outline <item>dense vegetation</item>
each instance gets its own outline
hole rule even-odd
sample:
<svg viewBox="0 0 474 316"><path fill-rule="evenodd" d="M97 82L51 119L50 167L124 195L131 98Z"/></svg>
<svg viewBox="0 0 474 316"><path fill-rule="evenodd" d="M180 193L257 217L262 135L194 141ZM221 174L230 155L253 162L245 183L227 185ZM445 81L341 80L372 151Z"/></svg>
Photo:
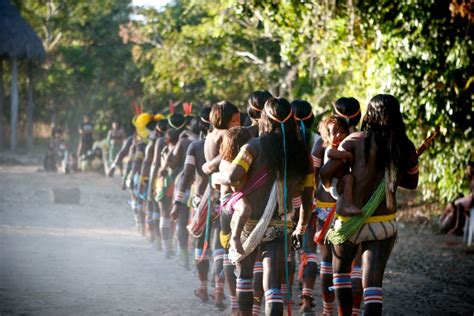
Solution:
<svg viewBox="0 0 474 316"><path fill-rule="evenodd" d="M21 12L43 40L48 54L47 60L36 73L36 119L46 121L53 119L73 130L77 125L83 112L91 112L100 129L115 116L125 122L132 117L131 101L135 100L147 110L157 111L166 110L169 100L208 104L221 99L226 99L244 108L247 95L254 89L268 89L274 94L293 99L305 99L311 102L317 114L327 111L334 100L341 96L355 96L364 107L372 96L378 93L391 93L400 99L409 135L417 145L438 125L442 135L421 159L422 186L425 198L447 200L456 197L467 186L462 180L467 162L473 159L473 102L472 23L474 19L472 0L338 1L334 0L302 1L180 0L172 2L159 11L149 8L132 8L128 0L77 1L66 0L15 1Z"/></svg>

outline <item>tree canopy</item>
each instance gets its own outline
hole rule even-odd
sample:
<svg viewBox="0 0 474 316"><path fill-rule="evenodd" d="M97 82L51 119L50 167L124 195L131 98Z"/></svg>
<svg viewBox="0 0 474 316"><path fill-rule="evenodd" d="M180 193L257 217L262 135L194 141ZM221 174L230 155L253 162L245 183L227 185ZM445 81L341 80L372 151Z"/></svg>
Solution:
<svg viewBox="0 0 474 316"><path fill-rule="evenodd" d="M78 1L64 0L18 1L20 10L42 39L47 51L47 62L38 75L38 116L46 121L53 112L58 121L76 126L80 114L92 112L96 122L104 124L114 117L128 123L132 115L130 102L135 99L148 111L165 111L169 100L192 102L201 105L225 99L245 108L247 96L254 90L267 89L275 95L308 100L317 114L328 111L335 100L343 95L358 98L363 109L373 95L390 92L400 100L408 132L415 144L419 144L438 125L442 135L421 159L421 182L425 198L447 200L453 199L466 188L463 176L466 164L473 159L473 102L472 23L474 19L472 1L465 0L339 1L302 1L175 0L160 10L149 8L132 8L129 0Z"/></svg>

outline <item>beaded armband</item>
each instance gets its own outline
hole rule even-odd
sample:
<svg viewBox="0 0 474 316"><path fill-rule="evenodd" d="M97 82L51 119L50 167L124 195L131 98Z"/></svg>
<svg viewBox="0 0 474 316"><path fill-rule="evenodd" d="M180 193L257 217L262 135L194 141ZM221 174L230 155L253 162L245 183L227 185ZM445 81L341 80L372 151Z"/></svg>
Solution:
<svg viewBox="0 0 474 316"><path fill-rule="evenodd" d="M411 175L419 173L418 172L418 168L419 168L417 164L416 166L408 170L407 173Z"/></svg>
<svg viewBox="0 0 474 316"><path fill-rule="evenodd" d="M304 179L302 183L302 187L304 188L309 187L314 188L315 186L315 178L314 174L310 173L312 174L307 174Z"/></svg>
<svg viewBox="0 0 474 316"><path fill-rule="evenodd" d="M191 155L187 155L185 160L184 164L189 164L194 166L195 164L195 157Z"/></svg>
<svg viewBox="0 0 474 316"><path fill-rule="evenodd" d="M322 159L314 156L312 156L313 160L313 166L316 168L320 168L322 165Z"/></svg>
<svg viewBox="0 0 474 316"><path fill-rule="evenodd" d="M181 191L177 191L179 190L175 191L174 196L174 202L177 202L184 203L185 197L185 193Z"/></svg>
<svg viewBox="0 0 474 316"><path fill-rule="evenodd" d="M232 164L235 164L240 166L247 172L249 168L253 161L253 156L247 151L246 146L243 146L239 152L239 153L232 162Z"/></svg>

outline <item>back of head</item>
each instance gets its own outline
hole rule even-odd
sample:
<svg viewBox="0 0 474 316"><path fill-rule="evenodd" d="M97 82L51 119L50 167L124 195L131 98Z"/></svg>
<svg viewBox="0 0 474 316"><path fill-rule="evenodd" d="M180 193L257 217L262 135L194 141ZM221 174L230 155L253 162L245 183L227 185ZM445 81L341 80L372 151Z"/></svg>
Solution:
<svg viewBox="0 0 474 316"><path fill-rule="evenodd" d="M167 119L162 119L157 122L156 128L157 132L159 132L162 137L166 132L168 128L169 124Z"/></svg>
<svg viewBox="0 0 474 316"><path fill-rule="evenodd" d="M182 114L178 113L173 113L168 119L168 124L171 129L178 130L182 130L185 128L187 121L186 123L186 119Z"/></svg>
<svg viewBox="0 0 474 316"><path fill-rule="evenodd" d="M334 108L334 115L341 117L347 120L348 124L353 127L357 126L361 118L361 114L360 105L356 98L350 97L342 97L335 101Z"/></svg>
<svg viewBox="0 0 474 316"><path fill-rule="evenodd" d="M314 117L311 104L309 102L302 100L295 100L291 102L292 110L301 135L306 145L311 146L310 142L311 140L311 129L313 125L314 121Z"/></svg>
<svg viewBox="0 0 474 316"><path fill-rule="evenodd" d="M169 128L166 133L170 142L173 144L176 144L182 131L184 131L184 130L186 126L186 119L182 114L178 113L173 113L168 119Z"/></svg>
<svg viewBox="0 0 474 316"><path fill-rule="evenodd" d="M271 98L266 103L259 122L259 133L263 149L268 160L268 169L278 171L281 176L284 169L284 162L286 158L288 175L303 175L310 170L308 151L304 143L300 140L290 103L285 98Z"/></svg>
<svg viewBox="0 0 474 316"><path fill-rule="evenodd" d="M231 122L233 115L239 112L238 108L230 102L226 101L220 101L212 106L210 114L210 121L213 127L220 129L227 129L230 122Z"/></svg>
<svg viewBox="0 0 474 316"><path fill-rule="evenodd" d="M368 135L366 138L365 151L365 156L368 160L372 136L375 137L375 142L377 146L377 164L379 167L388 166L392 163L399 169L406 170L407 166L406 151L409 141L407 136L405 127L400 110L400 105L398 101L394 96L385 94L379 94L372 98L368 104L367 111L362 122L362 130L367 131Z"/></svg>
<svg viewBox="0 0 474 316"><path fill-rule="evenodd" d="M248 98L248 103L247 112L251 119L258 120L260 117L266 101L273 97L268 91L253 91Z"/></svg>
<svg viewBox="0 0 474 316"><path fill-rule="evenodd" d="M220 148L220 154L223 160L228 161L232 161L237 155L241 147L247 143L251 138L251 136L248 130L239 126L237 127L233 127L228 130L227 131L224 136Z"/></svg>
<svg viewBox="0 0 474 316"><path fill-rule="evenodd" d="M203 108L200 114L200 128L201 132L207 133L211 125L210 122L210 117L211 107L207 107Z"/></svg>

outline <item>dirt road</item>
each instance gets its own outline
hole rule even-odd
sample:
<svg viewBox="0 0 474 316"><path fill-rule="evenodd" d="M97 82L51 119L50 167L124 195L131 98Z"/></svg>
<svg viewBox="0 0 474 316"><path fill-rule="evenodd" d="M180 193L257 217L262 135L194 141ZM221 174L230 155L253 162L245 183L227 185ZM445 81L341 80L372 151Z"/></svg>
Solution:
<svg viewBox="0 0 474 316"><path fill-rule="evenodd" d="M127 205L127 194L119 189L118 179L109 179L90 173L67 175L36 172L37 167L0 165L0 315L7 315L157 315L216 315L227 314L216 311L210 304L203 304L192 296L192 290L199 285L193 272L178 268L175 260L166 260L162 254L151 248L147 242L135 232L132 214ZM452 314L472 315L474 311L474 256L459 244L460 238L435 235L428 231L419 234L409 228L402 228L386 272L384 288L386 297L384 307L387 314ZM49 189L78 187L81 192L81 203L77 205L54 204L48 201ZM316 298L317 310L321 311L321 302Z"/></svg>

